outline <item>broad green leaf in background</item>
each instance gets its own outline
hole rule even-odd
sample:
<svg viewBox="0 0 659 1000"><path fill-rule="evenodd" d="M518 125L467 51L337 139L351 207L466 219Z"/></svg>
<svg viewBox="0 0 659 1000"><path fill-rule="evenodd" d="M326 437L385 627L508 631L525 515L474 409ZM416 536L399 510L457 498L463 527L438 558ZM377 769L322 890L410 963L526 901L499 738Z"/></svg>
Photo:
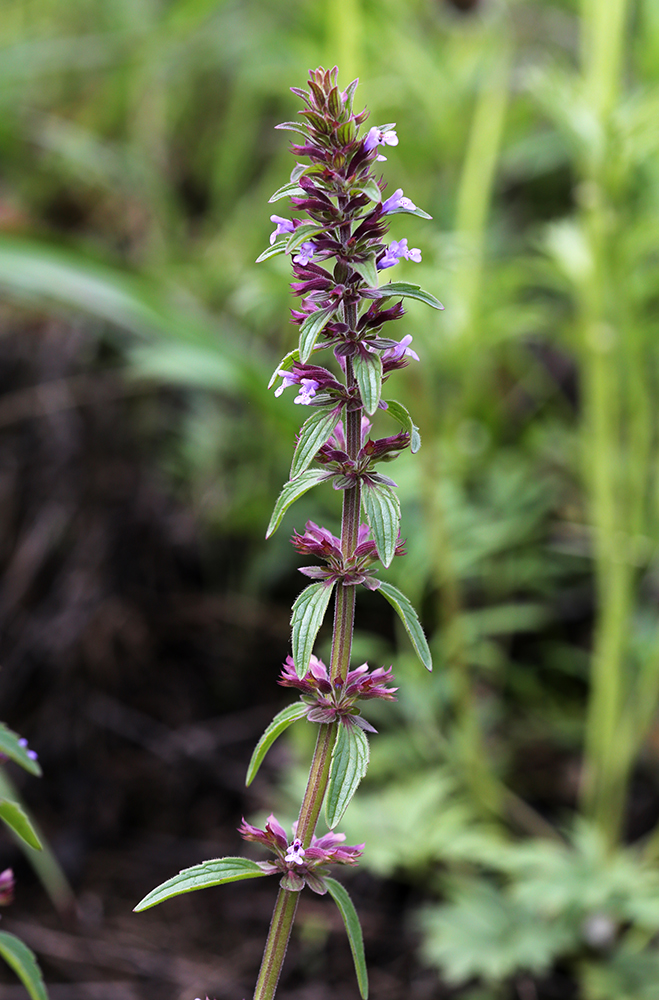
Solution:
<svg viewBox="0 0 659 1000"><path fill-rule="evenodd" d="M359 919L353 903L346 889L336 880L330 877L325 877L324 881L342 916L353 957L360 994L363 1000L368 1000L368 977L364 951L363 936Z"/></svg>
<svg viewBox="0 0 659 1000"><path fill-rule="evenodd" d="M382 382L382 362L379 354L370 352L365 357L357 353L353 359L353 366L364 408L369 415L374 414L379 405Z"/></svg>
<svg viewBox="0 0 659 1000"><path fill-rule="evenodd" d="M195 866L183 870L148 893L134 908L134 912L141 912L177 895L230 882L265 876L266 874L256 862L240 857L228 857L219 859L212 859Z"/></svg>
<svg viewBox="0 0 659 1000"><path fill-rule="evenodd" d="M324 407L316 409L301 427L293 457L290 473L290 480L297 478L308 466L322 445L326 443L336 426L339 416L339 410L335 407L329 408Z"/></svg>
<svg viewBox="0 0 659 1000"><path fill-rule="evenodd" d="M362 501L367 520L371 528L377 547L379 557L385 567L390 565L394 557L399 534L400 512L400 503L397 495L391 487L379 484L373 485L365 483L362 492Z"/></svg>
<svg viewBox="0 0 659 1000"><path fill-rule="evenodd" d="M42 845L36 832L33 827L29 818L23 810L17 803L7 799L0 799L0 819L19 837L30 847L36 850L42 850Z"/></svg>
<svg viewBox="0 0 659 1000"><path fill-rule="evenodd" d="M410 447L413 454L417 453L421 446L421 438L418 429L412 420L411 416L405 406L396 400L389 400L387 403L387 412L399 422L410 435Z"/></svg>
<svg viewBox="0 0 659 1000"><path fill-rule="evenodd" d="M37 761L33 759L28 755L27 748L21 744L19 736L7 727L4 723L0 723L0 753L11 760L16 763L35 776L41 776L42 772L40 766Z"/></svg>
<svg viewBox="0 0 659 1000"><path fill-rule="evenodd" d="M256 775L262 762L271 746L282 733L294 722L306 716L308 708L304 703L298 701L288 706L276 715L261 737L254 750L248 767L245 785L249 786Z"/></svg>
<svg viewBox="0 0 659 1000"><path fill-rule="evenodd" d="M335 585L320 581L312 584L304 589L298 596L293 606L291 621L292 631L292 653L297 675L301 678L306 673L316 637L321 625Z"/></svg>
<svg viewBox="0 0 659 1000"><path fill-rule="evenodd" d="M335 311L335 306L329 306L322 309L317 310L309 315L303 322L300 328L299 349L300 362L305 363L309 360L316 341L319 335L330 320Z"/></svg>
<svg viewBox="0 0 659 1000"><path fill-rule="evenodd" d="M32 951L16 936L7 932L0 931L0 954L21 980L32 1000L49 1000L40 968Z"/></svg>
<svg viewBox="0 0 659 1000"><path fill-rule="evenodd" d="M325 814L327 824L331 830L339 823L344 813L367 770L369 758L369 747L368 740L363 730L356 725L340 724L332 756L331 769L325 803Z"/></svg>
<svg viewBox="0 0 659 1000"><path fill-rule="evenodd" d="M415 284L404 282L390 282L390 283L380 286L378 290L381 297L406 297L416 299L425 303L438 310L444 309L444 307L435 296Z"/></svg>
<svg viewBox="0 0 659 1000"><path fill-rule="evenodd" d="M292 503L313 487L327 478L327 473L323 470L307 470L285 484L279 496L274 508L271 519L266 532L266 540L277 530L286 511Z"/></svg>
<svg viewBox="0 0 659 1000"><path fill-rule="evenodd" d="M428 670L432 670L432 659L426 638L416 612L408 598L399 590L391 584L381 581L378 590L392 605L399 616L420 660Z"/></svg>

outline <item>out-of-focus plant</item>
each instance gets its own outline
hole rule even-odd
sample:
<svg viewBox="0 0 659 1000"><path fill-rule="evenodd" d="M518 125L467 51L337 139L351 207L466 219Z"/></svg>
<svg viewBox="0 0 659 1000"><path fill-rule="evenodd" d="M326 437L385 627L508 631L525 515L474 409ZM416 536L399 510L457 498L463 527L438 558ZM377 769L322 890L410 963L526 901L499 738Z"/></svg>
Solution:
<svg viewBox="0 0 659 1000"><path fill-rule="evenodd" d="M24 985L32 1000L47 1000L47 993L41 972L33 953L16 935L0 930L0 956L12 969ZM13 796L5 794L0 799L0 819L19 843L31 851L42 851L42 843L28 814ZM32 775L40 776L41 772L36 753L28 747L27 741L0 723L0 764L5 764L11 760ZM7 906L13 901L15 886L13 871L8 868L0 873L0 906Z"/></svg>
<svg viewBox="0 0 659 1000"><path fill-rule="evenodd" d="M239 831L244 839L262 844L275 855L274 861L257 863L243 858L221 858L187 869L153 890L135 908L140 911L186 891L271 874L279 876L279 890L254 995L255 1000L270 1000L275 995L302 889L332 896L342 915L353 955L361 997L369 996L360 922L346 889L328 875L328 864L355 864L364 846L347 847L335 830L368 768L369 745L366 733L376 731L355 705L360 700L392 700L391 669L368 670L367 663L350 670L357 586L380 593L396 610L422 663L431 670L431 654L417 615L404 593L374 574L376 560L387 568L403 550L399 531L400 509L393 480L377 470L378 462L389 462L406 449L418 451L421 439L407 409L396 400L385 400L381 394L392 373L418 357L410 346L411 334L395 341L382 328L403 316L402 299L409 298L442 310L440 301L417 285L405 281L379 283L378 273L393 267L402 259L420 262L422 253L402 239L384 243L390 216L399 213L429 217L398 189L384 200L384 181L376 179L376 162L387 159L378 148L399 145L393 124L371 127L363 136L358 133L369 112L353 113L356 79L342 92L337 87L338 70L310 72L307 90L292 88L305 104L299 120L278 126L303 136L291 152L312 162L295 164L289 182L272 195L271 203L287 198L307 219L270 216L276 227L259 261L285 253L292 255L295 281L291 286L302 302L292 317L300 327L299 346L284 357L270 382L282 379L275 396L296 385L296 403L313 408L298 434L289 478L275 506L266 535L274 534L290 504L318 484L329 481L343 496L340 538L309 520L302 535L295 532L291 543L300 554L320 557L327 565L302 567L301 572L313 581L295 600L291 619L293 656L287 658L279 683L302 691L301 699L279 712L258 743L248 770L247 783L252 781L270 746L292 723L303 718L319 726L306 788L291 840L272 814L263 830L243 821ZM329 667L313 654L314 644L333 595L334 621ZM381 438L369 436L378 410L385 410L400 427L396 434ZM315 353L332 347L336 371L312 363ZM329 832L317 838L315 831L323 804Z"/></svg>

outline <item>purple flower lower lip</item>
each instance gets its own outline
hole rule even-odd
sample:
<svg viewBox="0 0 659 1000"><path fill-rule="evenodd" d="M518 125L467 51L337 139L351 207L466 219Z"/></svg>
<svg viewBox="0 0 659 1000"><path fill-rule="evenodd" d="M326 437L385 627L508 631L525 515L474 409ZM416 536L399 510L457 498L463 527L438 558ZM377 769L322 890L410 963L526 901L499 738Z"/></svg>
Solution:
<svg viewBox="0 0 659 1000"><path fill-rule="evenodd" d="M269 220L275 223L276 227L270 237L270 244L273 245L278 235L291 234L295 231L295 224L291 221L277 215L272 215Z"/></svg>
<svg viewBox="0 0 659 1000"><path fill-rule="evenodd" d="M416 262L421 262L421 251L417 248L408 248L408 242L406 237L399 241L392 241L385 253L376 263L379 271L393 266L402 258Z"/></svg>

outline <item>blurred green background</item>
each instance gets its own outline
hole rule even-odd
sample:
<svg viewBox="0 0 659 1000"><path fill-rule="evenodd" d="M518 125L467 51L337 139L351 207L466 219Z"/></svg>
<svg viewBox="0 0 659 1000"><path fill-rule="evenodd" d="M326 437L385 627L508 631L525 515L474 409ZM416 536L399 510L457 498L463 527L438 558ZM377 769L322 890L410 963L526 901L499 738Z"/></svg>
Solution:
<svg viewBox="0 0 659 1000"><path fill-rule="evenodd" d="M339 502L330 490L303 498L267 546L262 535L288 467L299 411L264 388L276 362L293 344L286 259L254 263L271 232L269 197L293 168L285 135L272 127L298 111L290 86L302 86L309 68L338 64L343 85L359 75L358 104L370 107L370 124L396 121L400 142L383 166L390 193L399 186L434 218L394 218L391 235L423 250L421 265L400 264L400 278L417 281L444 302L442 315L411 303L404 323L422 360L398 376L401 396L421 429L423 450L391 467L400 488L408 556L388 574L420 608L437 663L433 677L421 676L403 637L366 597L358 610L356 656L394 665L400 700L370 713L379 729L368 778L346 816L346 833L367 842L366 866L413 887L408 924L432 977L428 994L401 987L381 996L456 996L484 1000L655 1000L659 995L659 727L657 392L659 385L659 5L653 0L288 0L5 0L0 17L0 263L2 346L0 428L19 444L26 427L91 407L122 405L123 441L138 441L163 490L199 540L198 586L206 594L231 595L240 611L290 600L298 587L286 535L308 517L336 528ZM22 506L33 482L43 508L50 488L28 478L1 516L10 626L8 679L22 675L21 644L28 610ZM292 803L309 744L301 730L263 800ZM60 559L69 542L55 515L43 552ZM240 706L239 681L223 679L213 709ZM59 588L59 610L76 603ZM273 678L264 700L277 699Z"/></svg>

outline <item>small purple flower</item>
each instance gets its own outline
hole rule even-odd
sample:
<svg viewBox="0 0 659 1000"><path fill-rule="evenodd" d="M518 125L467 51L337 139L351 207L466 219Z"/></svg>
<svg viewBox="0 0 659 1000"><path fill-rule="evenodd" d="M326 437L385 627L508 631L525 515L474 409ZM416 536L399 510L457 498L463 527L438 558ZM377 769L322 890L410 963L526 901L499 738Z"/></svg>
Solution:
<svg viewBox="0 0 659 1000"><path fill-rule="evenodd" d="M377 262L377 269L382 270L393 266L402 258L416 262L421 262L421 251L417 248L408 248L408 242L406 237L399 241L392 241L385 253Z"/></svg>
<svg viewBox="0 0 659 1000"><path fill-rule="evenodd" d="M374 699L395 700L394 694L398 689L384 686L393 679L392 668L379 668L370 672L366 663L348 672L345 681L340 678L331 679L327 668L321 660L312 655L307 673L300 679L297 674L293 660L289 655L285 660L278 682L281 686L293 687L303 692L302 700L307 706L307 717L309 721L323 724L339 722L346 726L356 726L370 732L376 732L373 726L362 717L355 705L356 701Z"/></svg>
<svg viewBox="0 0 659 1000"><path fill-rule="evenodd" d="M410 211L415 210L417 206L408 198L403 195L403 189L399 188L394 193L394 194L385 200L382 205L382 212L385 213L393 211L399 208L406 209Z"/></svg>
<svg viewBox="0 0 659 1000"><path fill-rule="evenodd" d="M315 892L322 895L328 891L323 877L328 874L325 866L333 863L354 865L363 852L364 844L353 846L344 845L345 835L331 832L321 837L313 836L309 847L304 849L301 841L297 836L297 823L293 827L293 840L289 845L284 829L271 814L267 819L265 830L261 830L243 820L237 832L246 840L261 843L276 855L276 861L259 863L262 870L269 874L282 873L280 885L291 891L299 891L306 885Z"/></svg>
<svg viewBox="0 0 659 1000"><path fill-rule="evenodd" d="M294 400L295 404L309 405L319 386L319 382L313 379L303 378L300 381L300 391L298 395Z"/></svg>
<svg viewBox="0 0 659 1000"><path fill-rule="evenodd" d="M376 127L372 127L367 134L364 140L364 149L369 152L379 145L388 145L395 146L399 143L398 136L393 128L394 122L392 127L386 130L382 130ZM376 160L381 161L385 161L386 157L379 153Z"/></svg>
<svg viewBox="0 0 659 1000"><path fill-rule="evenodd" d="M26 750L26 754L30 759L35 761L38 759L38 755L34 750L28 749L28 742L26 738L21 738L17 741L21 747Z"/></svg>
<svg viewBox="0 0 659 1000"><path fill-rule="evenodd" d="M420 360L416 352L409 347L413 339L412 335L407 335L400 340L397 346L389 348L382 353L382 360L399 360L406 356L410 357L417 361Z"/></svg>
<svg viewBox="0 0 659 1000"><path fill-rule="evenodd" d="M269 220L277 225L270 237L270 244L273 245L278 235L291 234L295 231L295 226L293 222L277 215L272 215Z"/></svg>
<svg viewBox="0 0 659 1000"><path fill-rule="evenodd" d="M10 867L0 873L0 906L5 906L11 904L14 898L15 881L13 871Z"/></svg>
<svg viewBox="0 0 659 1000"><path fill-rule="evenodd" d="M313 242L307 241L300 246L296 255L292 259L293 263L305 266L312 262L316 248Z"/></svg>

